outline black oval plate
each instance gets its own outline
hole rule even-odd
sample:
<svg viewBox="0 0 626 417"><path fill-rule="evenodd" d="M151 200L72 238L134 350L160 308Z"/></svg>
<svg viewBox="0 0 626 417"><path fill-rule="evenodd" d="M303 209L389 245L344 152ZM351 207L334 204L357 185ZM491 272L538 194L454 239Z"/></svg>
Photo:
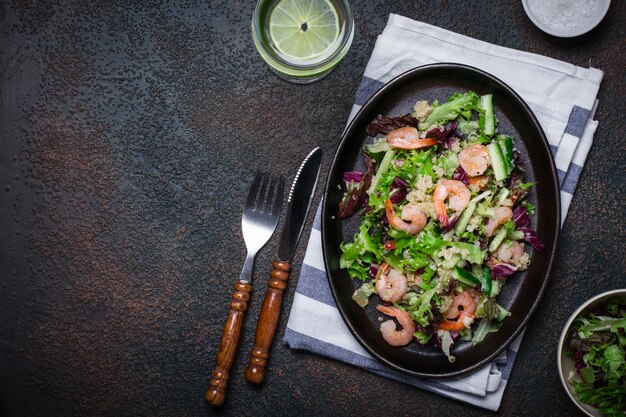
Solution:
<svg viewBox="0 0 626 417"><path fill-rule="evenodd" d="M341 315L353 335L368 352L388 366L412 375L431 378L456 376L475 369L492 360L510 344L525 326L538 304L544 292L554 259L560 226L560 197L555 166L546 137L534 114L520 96L496 77L475 68L458 64L432 64L413 69L397 77L374 94L358 113L345 132L333 160L325 190L322 215L322 238L324 259L331 289ZM489 334L482 343L473 346L468 342L458 342L451 351L457 360L451 364L441 351L432 346L420 348L414 343L401 348L389 346L382 338L379 329L381 314L375 308L381 301L376 297L372 297L370 304L363 310L351 298L354 289L361 285L350 278L346 271L339 268L340 241L351 241L358 230L359 215L342 220L338 217L338 207L344 188L342 176L344 172L363 168L361 151L366 138L366 127L377 115L398 116L410 112L415 102L421 100L445 102L455 91L464 92L470 90L480 94L493 93L499 132L514 136L516 149L520 152L526 180L536 182L528 198L537 207L532 219L532 224L546 248L541 252L530 251L531 264L528 270L509 277L497 301L511 312L498 332Z"/></svg>

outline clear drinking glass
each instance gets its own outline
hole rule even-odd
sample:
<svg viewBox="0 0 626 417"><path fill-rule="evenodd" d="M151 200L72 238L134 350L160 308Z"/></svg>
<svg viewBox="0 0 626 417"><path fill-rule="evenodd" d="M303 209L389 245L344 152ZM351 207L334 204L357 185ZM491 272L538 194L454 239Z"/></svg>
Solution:
<svg viewBox="0 0 626 417"><path fill-rule="evenodd" d="M344 0L258 0L252 20L252 34L255 46L262 58L279 77L291 82L305 84L321 79L331 71L346 55L351 45L354 34L354 23L349 4Z"/></svg>

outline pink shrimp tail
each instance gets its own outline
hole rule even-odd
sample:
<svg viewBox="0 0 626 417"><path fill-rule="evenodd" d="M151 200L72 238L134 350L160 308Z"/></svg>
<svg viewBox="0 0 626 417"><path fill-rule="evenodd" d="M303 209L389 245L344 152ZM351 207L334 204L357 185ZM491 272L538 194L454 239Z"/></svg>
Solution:
<svg viewBox="0 0 626 417"><path fill-rule="evenodd" d="M415 150L436 145L437 144L436 140L428 138L423 139L416 139L412 140L402 139L397 139L387 140L392 148L407 150Z"/></svg>
<svg viewBox="0 0 626 417"><path fill-rule="evenodd" d="M390 316L395 316L397 312L397 308L393 307L386 306L382 305L378 305L377 308L378 312L379 310L380 312Z"/></svg>
<svg viewBox="0 0 626 417"><path fill-rule="evenodd" d="M446 320L441 322L436 325L438 329L442 330L451 331L460 331L465 329L464 317L471 318L475 317L473 313L468 313L464 312L460 314L459 318L455 321Z"/></svg>
<svg viewBox="0 0 626 417"><path fill-rule="evenodd" d="M392 223L393 219L395 214L394 213L393 204L391 200L392 199L387 199L385 203L385 208L386 216L390 224Z"/></svg>
<svg viewBox="0 0 626 417"><path fill-rule="evenodd" d="M448 225L449 219L446 208L445 204L442 200L441 202L435 202L435 208L438 219L444 227Z"/></svg>

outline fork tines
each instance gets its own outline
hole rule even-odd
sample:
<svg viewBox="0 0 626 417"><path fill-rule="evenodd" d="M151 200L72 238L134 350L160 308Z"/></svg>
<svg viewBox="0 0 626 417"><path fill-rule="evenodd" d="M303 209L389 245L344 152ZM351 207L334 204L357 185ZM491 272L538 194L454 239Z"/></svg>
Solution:
<svg viewBox="0 0 626 417"><path fill-rule="evenodd" d="M246 206L251 208L254 211L258 211L261 213L274 213L280 210L281 199L277 197L278 193L282 193L284 178L280 176L271 175L266 173L257 173L250 190L256 190L250 193Z"/></svg>

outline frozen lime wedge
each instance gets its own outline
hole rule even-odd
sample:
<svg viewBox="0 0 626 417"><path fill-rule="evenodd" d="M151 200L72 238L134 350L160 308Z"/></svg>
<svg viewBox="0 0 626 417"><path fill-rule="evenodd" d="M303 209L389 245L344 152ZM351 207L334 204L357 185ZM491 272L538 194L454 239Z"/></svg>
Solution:
<svg viewBox="0 0 626 417"><path fill-rule="evenodd" d="M340 32L339 17L335 8L329 0L281 0L270 13L269 20L269 35L276 49L285 56L299 60L310 60L320 56L327 52L338 39Z"/></svg>

